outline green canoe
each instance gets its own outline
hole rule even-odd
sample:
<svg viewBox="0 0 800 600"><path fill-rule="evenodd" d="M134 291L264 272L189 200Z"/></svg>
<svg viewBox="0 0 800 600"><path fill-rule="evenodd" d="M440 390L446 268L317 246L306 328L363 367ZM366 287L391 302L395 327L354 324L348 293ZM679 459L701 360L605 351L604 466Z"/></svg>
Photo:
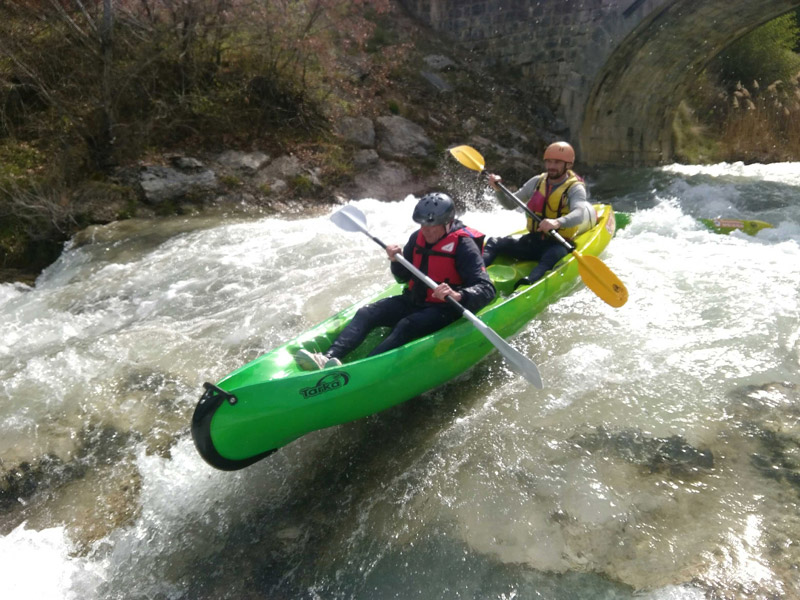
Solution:
<svg viewBox="0 0 800 600"><path fill-rule="evenodd" d="M300 347L315 351L325 351L359 307L383 297L400 293L403 286L395 283L380 294L353 305L290 341L234 371L214 385L207 383L193 415L191 429L194 442L200 454L210 465L223 470L236 470L250 465L309 432L352 421L381 411L441 385L469 369L495 348L471 323L462 318L443 329L393 350L373 357L365 357L379 342L385 330L375 330L360 347L348 356L341 367L309 372L299 370L292 357ZM571 253L543 278L533 285L513 291L513 283L530 272L534 263L505 261L502 256L488 270L499 293L493 301L476 315L504 339L513 336L549 304L569 293L580 284L578 263ZM598 256L609 243L618 227L610 205L597 205L599 225L575 239L577 250L586 255Z"/></svg>

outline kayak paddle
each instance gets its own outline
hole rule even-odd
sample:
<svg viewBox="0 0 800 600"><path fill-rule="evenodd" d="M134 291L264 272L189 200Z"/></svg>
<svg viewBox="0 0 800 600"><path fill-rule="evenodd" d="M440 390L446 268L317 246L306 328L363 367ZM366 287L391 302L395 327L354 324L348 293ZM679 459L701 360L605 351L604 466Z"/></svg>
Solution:
<svg viewBox="0 0 800 600"><path fill-rule="evenodd" d="M578 262L579 273L585 285L604 301L610 305L618 308L625 304L628 298L628 291L620 279L599 258L592 255L583 255L555 230L546 232L569 250ZM470 146L462 145L450 149L450 153L463 165L482 174L485 173L485 163L481 154ZM509 190L502 183L496 182L500 189L529 215L539 223L542 219L532 211Z"/></svg>
<svg viewBox="0 0 800 600"><path fill-rule="evenodd" d="M459 310L462 315L483 334L486 339L493 344L513 369L538 389L542 389L543 385L541 377L537 367L533 362L506 342L502 337L458 302L450 296L446 296L446 301ZM386 245L376 237L372 236L367 228L365 215L353 205L346 205L331 215L331 219L337 226L346 231L353 232L361 232L386 250ZM423 273L400 253L395 256L396 260L430 288L435 289L439 284Z"/></svg>

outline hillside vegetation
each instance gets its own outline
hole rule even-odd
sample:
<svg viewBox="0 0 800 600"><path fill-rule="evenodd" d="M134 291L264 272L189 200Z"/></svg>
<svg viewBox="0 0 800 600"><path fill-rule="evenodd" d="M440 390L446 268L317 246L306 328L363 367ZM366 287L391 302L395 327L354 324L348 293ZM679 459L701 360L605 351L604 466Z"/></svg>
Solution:
<svg viewBox="0 0 800 600"><path fill-rule="evenodd" d="M175 155L207 158L231 149L295 157L313 177L295 176L277 204L275 190L264 184L248 189L247 201L279 211L286 201L323 202L358 175L357 145L343 141L336 128L343 118L399 115L421 125L437 147L427 155L403 158L404 166L421 179L441 171L440 152L453 143L478 143L492 165L510 178L527 176L545 144L564 131L548 103L518 90L512 72L479 72L467 56L455 56L448 44L410 19L395 0L9 0L0 3L0 280L31 277L57 257L64 241L89 224L182 210L178 205L147 206L130 175L146 165L166 164ZM793 12L772 29L751 35L711 66L675 122L679 157L686 161L749 160L786 160L800 153L796 78L797 23ZM432 56L445 58L446 82L438 86L424 60ZM219 182L219 195L242 189L243 181L227 174ZM773 70L765 77L760 69L765 64Z"/></svg>
<svg viewBox="0 0 800 600"><path fill-rule="evenodd" d="M489 134L519 151L541 153L542 139L516 134L553 118L547 109L519 105L513 83L473 72L468 60L454 55L446 92L422 78L426 55L448 55L450 48L408 17L398 2L390 0L13 0L0 5L0 268L37 271L57 257L63 241L88 224L150 213L127 175L139 165L164 164L170 155L217 155L227 149L256 150L273 156L292 155L315 174L313 187L301 176L287 193L296 198L322 200L355 175L354 149L335 135L336 124L345 116L399 115L423 126L440 151L467 135ZM423 178L437 169L438 158L410 157L405 166ZM257 202L268 203L268 185L251 191ZM234 188L242 183L228 176L220 186ZM175 206L161 206L158 211L176 211Z"/></svg>

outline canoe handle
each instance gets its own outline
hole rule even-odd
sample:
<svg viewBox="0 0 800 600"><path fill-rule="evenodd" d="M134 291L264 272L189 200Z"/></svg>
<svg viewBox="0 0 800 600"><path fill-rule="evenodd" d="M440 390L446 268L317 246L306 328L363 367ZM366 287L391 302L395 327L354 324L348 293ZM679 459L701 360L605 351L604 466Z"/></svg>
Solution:
<svg viewBox="0 0 800 600"><path fill-rule="evenodd" d="M203 385L205 391L202 395L199 400L198 408L205 405L216 407L220 405L224 401L228 401L230 405L234 405L238 402L238 398L233 394L229 393L210 383L206 382Z"/></svg>

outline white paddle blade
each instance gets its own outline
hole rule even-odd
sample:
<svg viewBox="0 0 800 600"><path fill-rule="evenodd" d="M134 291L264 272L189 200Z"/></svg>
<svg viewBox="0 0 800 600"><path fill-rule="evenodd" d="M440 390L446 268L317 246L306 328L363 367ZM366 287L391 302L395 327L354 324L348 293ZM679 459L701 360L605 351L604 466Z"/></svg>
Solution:
<svg viewBox="0 0 800 600"><path fill-rule="evenodd" d="M524 378L531 384L538 389L543 389L543 382L538 368L534 362L517 350L492 329L470 312L465 310L464 315L495 347L513 370Z"/></svg>
<svg viewBox="0 0 800 600"><path fill-rule="evenodd" d="M352 205L346 205L332 214L330 218L337 226L346 231L368 233L365 215L359 209Z"/></svg>

